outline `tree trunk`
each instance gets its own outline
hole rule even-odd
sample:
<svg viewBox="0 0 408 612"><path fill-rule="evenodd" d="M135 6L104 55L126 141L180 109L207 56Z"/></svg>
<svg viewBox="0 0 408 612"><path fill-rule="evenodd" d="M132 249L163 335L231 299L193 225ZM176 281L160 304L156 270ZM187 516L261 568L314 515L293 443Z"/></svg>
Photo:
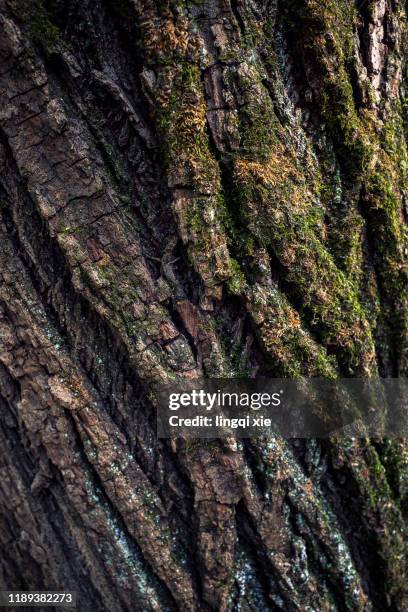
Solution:
<svg viewBox="0 0 408 612"><path fill-rule="evenodd" d="M0 0L0 503L0 589L76 590L81 612L143 610L407 610L407 545L408 443L402 440L225 440L215 443L156 440L152 383L197 377L308 376L331 377L408 376L407 197L406 6L401 0Z"/></svg>

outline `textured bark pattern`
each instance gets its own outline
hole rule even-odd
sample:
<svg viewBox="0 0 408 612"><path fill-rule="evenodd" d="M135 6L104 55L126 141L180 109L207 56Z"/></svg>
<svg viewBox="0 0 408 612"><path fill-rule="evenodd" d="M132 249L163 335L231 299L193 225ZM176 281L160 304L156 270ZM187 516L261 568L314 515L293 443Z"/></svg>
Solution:
<svg viewBox="0 0 408 612"><path fill-rule="evenodd" d="M407 275L406 18L403 0L154 0L0 0L0 586L4 589L77 589L81 612L143 610L407 610L407 543L408 443L394 440L175 442L156 441L150 391L153 382L201 376L408 376Z"/></svg>

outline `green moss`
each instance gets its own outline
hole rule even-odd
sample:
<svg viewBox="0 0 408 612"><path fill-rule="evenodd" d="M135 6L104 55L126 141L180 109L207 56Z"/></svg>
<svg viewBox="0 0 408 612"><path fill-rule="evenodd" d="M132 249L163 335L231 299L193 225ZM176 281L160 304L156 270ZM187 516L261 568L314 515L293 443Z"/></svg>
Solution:
<svg viewBox="0 0 408 612"><path fill-rule="evenodd" d="M23 3L25 6L25 16L30 29L31 36L34 42L42 46L46 50L51 50L60 39L60 30L51 20L50 16L45 7L44 2L40 0L37 0L31 3L27 2Z"/></svg>
<svg viewBox="0 0 408 612"><path fill-rule="evenodd" d="M273 158L267 166L245 162L237 165L237 188L247 215L249 228L260 243L272 251L287 271L287 279L297 300L301 302L303 314L326 346L340 346L339 355L352 372L361 367L365 368L373 358L373 343L363 309L359 301L357 289L336 266L332 258L315 234L316 220L312 207L306 203L310 197L304 184L298 180L296 169L292 167L283 147L276 149Z"/></svg>
<svg viewBox="0 0 408 612"><path fill-rule="evenodd" d="M278 128L278 123L270 96L255 65L249 62L244 62L239 71L233 70L225 71L224 77L227 84L232 87L237 87L243 92L244 102L239 109L238 116L241 139L240 155L254 161L266 161L270 154L271 148L276 141L276 136Z"/></svg>
<svg viewBox="0 0 408 612"><path fill-rule="evenodd" d="M341 161L343 171L347 172L350 178L354 178L366 169L372 153L369 122L363 119L356 109L353 90L349 74L354 61L354 32L357 25L357 14L354 5L346 0L320 2L296 2L290 0L285 6L285 23L294 38L302 57L307 57L308 63L321 85L314 88L315 100L335 145L336 153Z"/></svg>
<svg viewBox="0 0 408 612"><path fill-rule="evenodd" d="M276 122L271 101L266 92L260 100L256 100L252 99L250 104L246 105L240 114L240 123L242 138L242 150L244 156L257 161L265 161L268 159L273 142L271 137L276 131Z"/></svg>
<svg viewBox="0 0 408 612"><path fill-rule="evenodd" d="M172 90L166 103L160 107L157 117L157 125L162 134L163 143L162 150L166 167L170 170L174 167L180 168L181 163L188 172L197 190L207 190L218 179L217 175L218 169L209 149L209 141L206 126L206 106L203 96L200 72L198 65L185 61L180 66L173 83Z"/></svg>
<svg viewBox="0 0 408 612"><path fill-rule="evenodd" d="M406 190L407 149L401 138L403 130L398 114L394 114L388 120L381 135L380 146L376 156L376 162L366 180L366 198L365 213L370 226L371 239L375 249L376 257L375 263L383 299L382 317L389 329L389 333L400 361L400 366L408 372L408 349L407 342L408 320L408 301L406 297L406 289L408 285L407 257L408 237L406 226L402 221L402 210L404 194Z"/></svg>
<svg viewBox="0 0 408 612"><path fill-rule="evenodd" d="M231 276L227 282L227 286L230 292L234 294L240 295L244 290L246 286L247 282L245 276L236 260L230 257L230 262Z"/></svg>
<svg viewBox="0 0 408 612"><path fill-rule="evenodd" d="M408 511L408 447L405 439L385 439L382 443L380 451L386 474L395 498L405 517Z"/></svg>
<svg viewBox="0 0 408 612"><path fill-rule="evenodd" d="M405 369L408 369L407 326L407 305L404 295L408 281L404 251L408 242L402 219L402 195L406 187L407 154L404 139L403 101L393 100L393 106L383 118L384 124L380 124L375 113L369 109L374 100L371 91L366 92L366 108L357 112L350 76L355 54L353 38L357 20L355 8L344 0L336 2L294 2L290 0L286 6L287 23L315 75L321 82L321 88L313 88L316 101L334 145L334 150L341 167L343 180L348 190L343 196L344 209L333 217L334 231L331 244L336 262L354 282L362 285L366 280L361 272L362 256L361 220L357 211L361 186L363 186L363 209L375 255L374 263L378 276L382 298L383 323L388 327L392 345L402 344L405 348L396 350L402 356L405 351ZM369 294L365 300L371 310L376 306ZM301 6L301 19L291 19Z"/></svg>
<svg viewBox="0 0 408 612"><path fill-rule="evenodd" d="M313 340L301 327L301 322L297 313L290 305L285 295L275 286L263 288L256 284L248 289L248 309L254 320L260 342L270 359L270 366L276 374L286 377L295 378L305 375L332 378L336 377L336 369L335 360L328 356L324 348L316 344Z"/></svg>

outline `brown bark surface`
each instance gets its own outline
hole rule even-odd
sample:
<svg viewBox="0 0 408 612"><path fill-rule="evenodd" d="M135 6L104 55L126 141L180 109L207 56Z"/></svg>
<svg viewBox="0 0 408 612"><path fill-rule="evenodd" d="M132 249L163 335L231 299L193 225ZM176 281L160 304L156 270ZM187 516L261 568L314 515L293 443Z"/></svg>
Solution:
<svg viewBox="0 0 408 612"><path fill-rule="evenodd" d="M148 394L153 383L203 376L408 376L407 285L406 6L402 0L162 0L0 0L0 589L76 590L81 612L169 610L407 610L407 531L408 445L402 440L172 442L156 439L154 406Z"/></svg>

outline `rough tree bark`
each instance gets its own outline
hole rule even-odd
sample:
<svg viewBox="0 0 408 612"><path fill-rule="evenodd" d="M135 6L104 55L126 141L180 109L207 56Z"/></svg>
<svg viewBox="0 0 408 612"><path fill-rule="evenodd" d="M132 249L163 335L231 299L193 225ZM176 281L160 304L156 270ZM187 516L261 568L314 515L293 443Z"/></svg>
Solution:
<svg viewBox="0 0 408 612"><path fill-rule="evenodd" d="M408 443L396 440L278 441L195 443L156 441L149 392L152 382L197 376L406 376L408 372L407 297L407 174L405 68L406 8L403 0L121 0L0 0L0 544L0 586L4 589L70 589L78 591L80 612L143 610L408 610L406 540Z"/></svg>

